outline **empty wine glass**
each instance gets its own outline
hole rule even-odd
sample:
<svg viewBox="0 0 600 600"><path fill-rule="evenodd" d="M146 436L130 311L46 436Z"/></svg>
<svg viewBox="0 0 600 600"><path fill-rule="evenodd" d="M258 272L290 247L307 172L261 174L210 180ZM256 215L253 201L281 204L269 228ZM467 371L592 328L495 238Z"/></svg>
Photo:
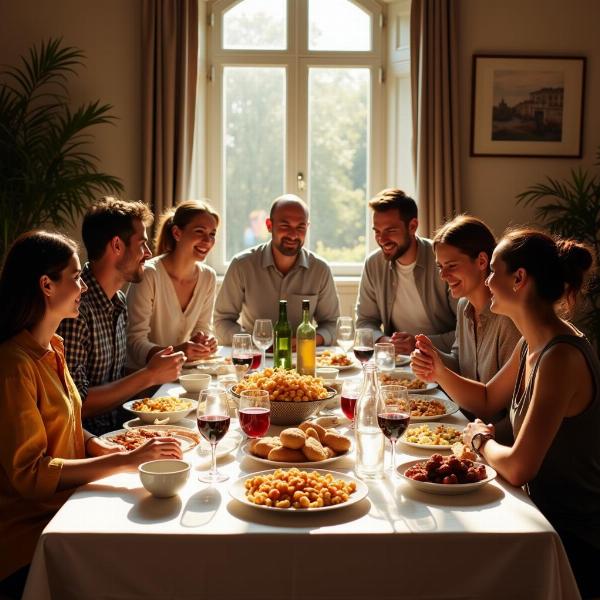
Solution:
<svg viewBox="0 0 600 600"><path fill-rule="evenodd" d="M269 319L257 319L254 324L252 339L255 345L261 352L261 364L264 369L265 365L265 355L266 349L270 347L273 343L273 336L274 338L272 321Z"/></svg>
<svg viewBox="0 0 600 600"><path fill-rule="evenodd" d="M235 367L240 370L242 375L250 368L253 361L253 346L250 334L245 333L233 334L232 347L232 362Z"/></svg>
<svg viewBox="0 0 600 600"><path fill-rule="evenodd" d="M358 379L344 379L343 381L340 399L340 404L342 411L346 417L352 421L352 428L354 428L354 423L356 408L356 404L362 388L362 380Z"/></svg>
<svg viewBox="0 0 600 600"><path fill-rule="evenodd" d="M352 347L354 342L354 322L352 317L341 316L337 318L336 329L336 344L347 354Z"/></svg>
<svg viewBox="0 0 600 600"><path fill-rule="evenodd" d="M269 391L258 389L251 389L249 390L243 390L240 394L238 415L241 428L249 438L258 438L262 437L266 434L270 424L270 408Z"/></svg>
<svg viewBox="0 0 600 600"><path fill-rule="evenodd" d="M396 466L396 443L408 427L411 415L411 407L407 387L400 385L387 385L381 386L377 412L378 424L384 435L391 441L391 464L392 472L395 472Z"/></svg>
<svg viewBox="0 0 600 600"><path fill-rule="evenodd" d="M211 483L215 483L227 480L229 477L219 472L216 466L216 446L220 440L224 437L228 430L230 425L229 407L226 390L218 388L216 389L210 388L201 392L197 410L197 420L199 432L204 439L210 443L211 447L211 468L209 472L198 477L199 481Z"/></svg>
<svg viewBox="0 0 600 600"><path fill-rule="evenodd" d="M384 342L374 344L374 349L375 363L380 371L392 371L395 367L395 348L392 343Z"/></svg>
<svg viewBox="0 0 600 600"><path fill-rule="evenodd" d="M360 328L356 329L354 343L354 352L355 356L363 365L369 361L374 355L373 330L366 328Z"/></svg>

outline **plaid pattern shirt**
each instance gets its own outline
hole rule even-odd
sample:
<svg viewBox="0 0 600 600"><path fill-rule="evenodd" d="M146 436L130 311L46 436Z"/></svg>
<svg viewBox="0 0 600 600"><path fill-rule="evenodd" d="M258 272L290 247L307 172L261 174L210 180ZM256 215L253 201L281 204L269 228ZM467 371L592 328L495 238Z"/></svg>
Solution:
<svg viewBox="0 0 600 600"><path fill-rule="evenodd" d="M64 319L57 332L63 337L68 368L84 403L86 399L89 388L111 382L123 377L126 358L126 343L127 311L125 297L122 291L118 291L113 298L109 299L91 271L89 262L82 268L82 278L89 290L82 296L79 311L79 316L75 319ZM121 409L115 409L110 412L84 420L84 428L97 435L120 428L127 414Z"/></svg>

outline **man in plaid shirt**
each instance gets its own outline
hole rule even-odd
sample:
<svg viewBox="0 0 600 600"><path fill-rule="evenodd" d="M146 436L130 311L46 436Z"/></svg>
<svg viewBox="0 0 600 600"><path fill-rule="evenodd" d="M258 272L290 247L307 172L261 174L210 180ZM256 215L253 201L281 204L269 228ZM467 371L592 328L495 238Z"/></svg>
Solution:
<svg viewBox="0 0 600 600"><path fill-rule="evenodd" d="M69 370L82 398L82 415L85 429L97 435L120 428L129 415L119 405L146 388L178 379L185 355L168 348L154 355L145 367L125 377L127 309L124 294L120 289L127 283L138 283L142 277L145 260L151 256L146 230L153 217L147 206L140 202L126 202L109 197L90 207L83 220L82 235L89 261L83 268L81 275L89 289L81 298L79 316L75 319L64 319L58 333L64 338L65 352Z"/></svg>

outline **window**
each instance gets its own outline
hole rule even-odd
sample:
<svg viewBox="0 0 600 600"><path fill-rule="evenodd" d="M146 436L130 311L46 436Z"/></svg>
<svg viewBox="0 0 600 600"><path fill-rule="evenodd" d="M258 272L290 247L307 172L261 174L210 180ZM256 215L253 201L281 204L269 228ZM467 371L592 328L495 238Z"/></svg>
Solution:
<svg viewBox="0 0 600 600"><path fill-rule="evenodd" d="M264 225L271 202L282 193L293 193L304 199L311 209L311 224L305 246L329 260L336 274L359 274L367 252L373 248L367 200L386 184L382 4L373 0L219 0L208 3L208 71L205 150L205 174L195 174L193 180L206 182L204 191L221 213L223 221L210 262L221 273L237 252L271 238Z"/></svg>

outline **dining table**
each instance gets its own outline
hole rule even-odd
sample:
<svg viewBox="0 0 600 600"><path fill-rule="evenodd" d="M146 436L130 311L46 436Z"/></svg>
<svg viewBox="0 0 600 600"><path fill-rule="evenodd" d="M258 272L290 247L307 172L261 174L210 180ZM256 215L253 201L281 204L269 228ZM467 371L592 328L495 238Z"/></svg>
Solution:
<svg viewBox="0 0 600 600"><path fill-rule="evenodd" d="M190 599L251 600L307 599L312 600L478 599L569 600L581 597L559 536L523 490L498 477L474 491L459 495L439 495L420 491L390 468L390 443L386 440L384 479L365 481L369 494L358 502L329 511L277 509L262 510L233 498L229 491L238 479L269 468L249 455L238 421L232 417L229 436L231 451L218 459L218 468L230 479L213 485L198 481L198 475L210 467L210 457L201 446L187 452L183 458L191 464L190 478L176 497L157 499L145 491L136 472L121 473L78 487L46 527L36 548L23 599L28 600L186 600ZM432 451L397 443L397 463L431 456ZM324 468L354 477L354 450ZM155 395L184 395L184 389L176 382L162 385ZM439 420L460 429L467 419L458 411ZM353 438L353 430L336 407L329 408L340 420L339 430ZM359 365L340 371L340 378L361 378ZM440 399L447 398L438 388L427 393ZM272 426L272 435L283 428Z"/></svg>

